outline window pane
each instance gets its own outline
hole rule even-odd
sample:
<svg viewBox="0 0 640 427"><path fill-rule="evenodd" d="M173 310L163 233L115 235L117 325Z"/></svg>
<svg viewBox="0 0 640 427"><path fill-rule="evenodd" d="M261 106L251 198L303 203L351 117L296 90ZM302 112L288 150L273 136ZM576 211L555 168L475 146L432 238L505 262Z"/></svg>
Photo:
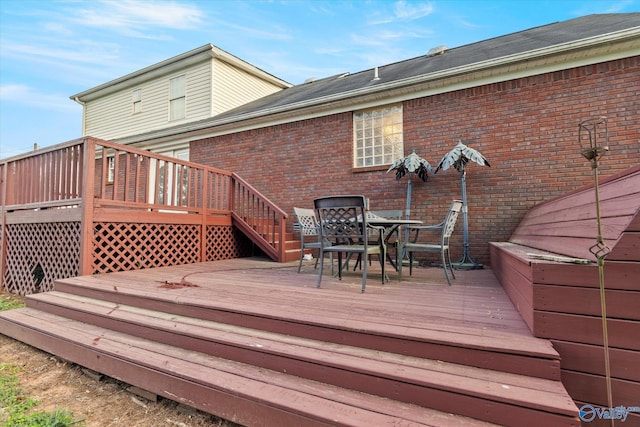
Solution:
<svg viewBox="0 0 640 427"><path fill-rule="evenodd" d="M179 76L174 78L170 79L170 92L169 96L171 100L176 98L185 97L185 76Z"/></svg>
<svg viewBox="0 0 640 427"><path fill-rule="evenodd" d="M185 109L185 75L170 79L170 83L169 104L170 104L169 119L172 120L182 119L186 116Z"/></svg>
<svg viewBox="0 0 640 427"><path fill-rule="evenodd" d="M181 119L185 117L185 98L180 98L176 99L170 101L170 120L174 120Z"/></svg>
<svg viewBox="0 0 640 427"><path fill-rule="evenodd" d="M355 112L353 116L354 124L354 140L353 144L354 162L354 167L374 166L390 164L402 156L403 152L402 115L402 105L394 105L366 111Z"/></svg>

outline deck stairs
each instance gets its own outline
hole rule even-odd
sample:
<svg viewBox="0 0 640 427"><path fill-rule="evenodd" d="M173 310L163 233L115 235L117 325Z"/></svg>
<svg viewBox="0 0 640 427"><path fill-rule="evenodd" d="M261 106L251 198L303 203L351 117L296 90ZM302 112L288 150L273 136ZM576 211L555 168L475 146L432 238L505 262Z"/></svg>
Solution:
<svg viewBox="0 0 640 427"><path fill-rule="evenodd" d="M560 382L559 356L549 345L536 348L515 347L508 349L501 344L488 342L480 335L466 342L436 331L425 337L413 335L405 328L374 329L365 322L346 325L328 311L324 316L288 311L288 304L296 304L296 297L276 288L284 303L263 303L251 310L232 299L160 299L151 292L101 275L88 280L76 277L57 281L55 291L27 296L26 307L0 313L0 332L96 371L152 393L247 426L522 426L580 426L577 409ZM338 298L329 290L322 290L327 299ZM189 284L166 281L166 287Z"/></svg>
<svg viewBox="0 0 640 427"><path fill-rule="evenodd" d="M245 233L246 237L253 241L257 248L261 248L266 244L265 248L270 252L263 251L266 255L271 257L275 261L285 263L298 260L300 255L301 242L298 237L299 237L298 231L290 232L286 232L284 240L285 247L284 252L284 257L280 260L275 254L279 254L279 234L273 232L270 226L255 226L248 222L240 220L238 223L237 219L234 223L239 229ZM273 252L274 256L271 256L271 251L269 246L272 246L275 252Z"/></svg>

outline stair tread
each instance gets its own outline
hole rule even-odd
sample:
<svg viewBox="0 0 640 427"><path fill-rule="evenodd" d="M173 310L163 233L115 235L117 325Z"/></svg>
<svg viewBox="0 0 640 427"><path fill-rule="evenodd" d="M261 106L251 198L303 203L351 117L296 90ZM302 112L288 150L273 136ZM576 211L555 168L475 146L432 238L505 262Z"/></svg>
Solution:
<svg viewBox="0 0 640 427"><path fill-rule="evenodd" d="M188 337L250 351L257 351L326 366L350 372L356 372L464 395L484 398L509 404L535 408L541 410L570 415L575 411L575 406L559 381L530 377L525 375L495 371L452 363L415 357L286 335L151 310L55 291L30 296L28 300L44 302L60 306L73 305L74 309L120 322L141 325L158 331L163 330L182 338Z"/></svg>
<svg viewBox="0 0 640 427"><path fill-rule="evenodd" d="M217 290L210 288L190 288L188 296L174 296L172 301L178 302L183 305L191 305L231 312L239 312L245 309L255 315L276 319L278 312L282 313L280 318L289 322L297 322L307 324L320 323L324 326L341 330L368 331L373 334L394 337L401 339L406 337L424 342L445 343L451 346L456 345L467 349L471 348L484 349L506 353L533 355L551 360L559 360L559 356L548 341L516 336L498 331L480 331L476 328L448 324L445 331L438 325L425 325L418 327L408 324L399 323L391 325L385 322L379 322L380 314L373 312L363 312L355 319L352 312L345 312L344 307L337 304L333 312L329 313L330 305L314 306L296 304L297 293L303 294L310 291L306 289L292 290L288 287L282 287L282 292L274 294L272 303L268 295L261 296L261 305L248 304L250 294L245 295L241 289L234 290L232 295L226 288L224 295L216 294ZM109 278L91 276L87 277L59 280L56 289L62 285L80 286L84 292L96 291L102 293L109 293L114 282ZM156 296L145 288L146 284L134 281L129 281L127 277L119 277L123 284L116 291L119 297L126 295L143 297ZM325 303L335 297L338 304L343 295L330 289L322 289ZM283 303L288 297L292 302L286 308L286 314L281 308ZM503 340L496 337L508 337L508 344ZM270 284L270 288L277 288L278 284ZM372 294L367 298L375 298Z"/></svg>
<svg viewBox="0 0 640 427"><path fill-rule="evenodd" d="M78 344L90 351L104 354L209 387L215 388L241 398L258 400L266 405L299 413L314 420L333 424L356 425L401 425L488 426L493 424L464 417L346 389L245 364L129 335L26 307L0 313L0 321L11 322L53 337ZM166 396L166 390L148 390Z"/></svg>

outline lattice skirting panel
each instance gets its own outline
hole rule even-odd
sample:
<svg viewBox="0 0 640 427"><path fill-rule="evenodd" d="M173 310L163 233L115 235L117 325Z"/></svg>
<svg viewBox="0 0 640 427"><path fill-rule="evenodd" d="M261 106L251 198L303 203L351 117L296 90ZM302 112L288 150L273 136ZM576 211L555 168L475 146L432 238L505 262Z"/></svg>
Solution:
<svg viewBox="0 0 640 427"><path fill-rule="evenodd" d="M53 290L55 280L78 276L80 272L80 236L81 224L77 222L7 224L2 234L7 250L6 264L2 273L3 287L8 292L23 295ZM200 227L195 225L126 223L95 223L93 245L93 273L100 273L135 270L147 268L195 263L200 261ZM206 261L237 258L255 255L254 243L233 226L207 226L207 239Z"/></svg>
<svg viewBox="0 0 640 427"><path fill-rule="evenodd" d="M247 257L252 255L253 243L241 232L237 228L230 226L207 226L207 242L206 261L209 261Z"/></svg>
<svg viewBox="0 0 640 427"><path fill-rule="evenodd" d="M4 235L7 253L5 268L3 272L3 284L5 289L12 293L23 295L53 290L55 280L79 275L80 241L80 231L81 227L79 222L53 222L47 223L7 224Z"/></svg>
<svg viewBox="0 0 640 427"><path fill-rule="evenodd" d="M116 223L94 223L93 259L94 273L103 273L134 270L156 267L195 263L200 261L200 227L196 225L172 224Z"/></svg>

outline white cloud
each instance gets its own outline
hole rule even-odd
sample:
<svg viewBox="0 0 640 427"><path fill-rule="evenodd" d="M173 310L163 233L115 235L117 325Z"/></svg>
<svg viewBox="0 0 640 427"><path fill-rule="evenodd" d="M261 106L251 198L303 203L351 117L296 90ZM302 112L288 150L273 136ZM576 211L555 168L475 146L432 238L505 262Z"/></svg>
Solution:
<svg viewBox="0 0 640 427"><path fill-rule="evenodd" d="M269 29L260 29L246 26L231 24L227 22L220 22L217 24L238 31L242 33L244 37L252 37L264 40L291 40L292 37L288 29L281 26L275 26Z"/></svg>
<svg viewBox="0 0 640 427"><path fill-rule="evenodd" d="M13 57L28 58L32 60L37 60L45 58L51 58L57 61L69 61L96 64L105 64L118 58L118 47L108 43L97 43L89 41L79 41L59 40L58 42L51 40L45 44L32 44L14 43L10 40L3 43L3 54L8 55Z"/></svg>
<svg viewBox="0 0 640 427"><path fill-rule="evenodd" d="M0 100L8 105L12 103L24 106L53 111L77 112L81 107L63 95L50 93L40 93L36 90L28 85L16 84L2 84L0 87Z"/></svg>
<svg viewBox="0 0 640 427"><path fill-rule="evenodd" d="M131 36L149 38L155 38L144 33L147 31L159 28L188 30L203 23L204 13L194 5L169 1L155 2L128 0L113 1L109 0L105 0L90 4L95 7L77 9L71 19L75 24L92 27L105 28Z"/></svg>
<svg viewBox="0 0 640 427"><path fill-rule="evenodd" d="M18 99L29 93L30 89L28 86L24 85L10 84L5 85L0 85L0 100L11 100Z"/></svg>
<svg viewBox="0 0 640 427"><path fill-rule="evenodd" d="M406 22L420 19L432 14L435 10L433 4L430 2L408 2L404 0L400 0L394 3L392 11L376 11L369 16L368 20L370 25L381 25L396 22Z"/></svg>
<svg viewBox="0 0 640 427"><path fill-rule="evenodd" d="M57 22L48 22L43 25L43 30L48 33L53 33L58 34L62 36L72 36L73 32L70 28Z"/></svg>
<svg viewBox="0 0 640 427"><path fill-rule="evenodd" d="M633 0L619 0L612 2L594 2L578 3L579 7L578 9L573 11L573 15L578 16L601 13L619 13L624 11L629 8L633 8L635 1Z"/></svg>
<svg viewBox="0 0 640 427"><path fill-rule="evenodd" d="M628 8L628 7L633 6L634 2L633 0L621 0L621 1L610 3L608 8L607 8L605 13L618 13L622 12Z"/></svg>
<svg viewBox="0 0 640 427"><path fill-rule="evenodd" d="M394 14L397 19L404 20L414 20L422 18L431 14L434 10L433 4L429 2L425 3L416 3L414 2L408 3L404 0L400 0L395 3L394 8Z"/></svg>

